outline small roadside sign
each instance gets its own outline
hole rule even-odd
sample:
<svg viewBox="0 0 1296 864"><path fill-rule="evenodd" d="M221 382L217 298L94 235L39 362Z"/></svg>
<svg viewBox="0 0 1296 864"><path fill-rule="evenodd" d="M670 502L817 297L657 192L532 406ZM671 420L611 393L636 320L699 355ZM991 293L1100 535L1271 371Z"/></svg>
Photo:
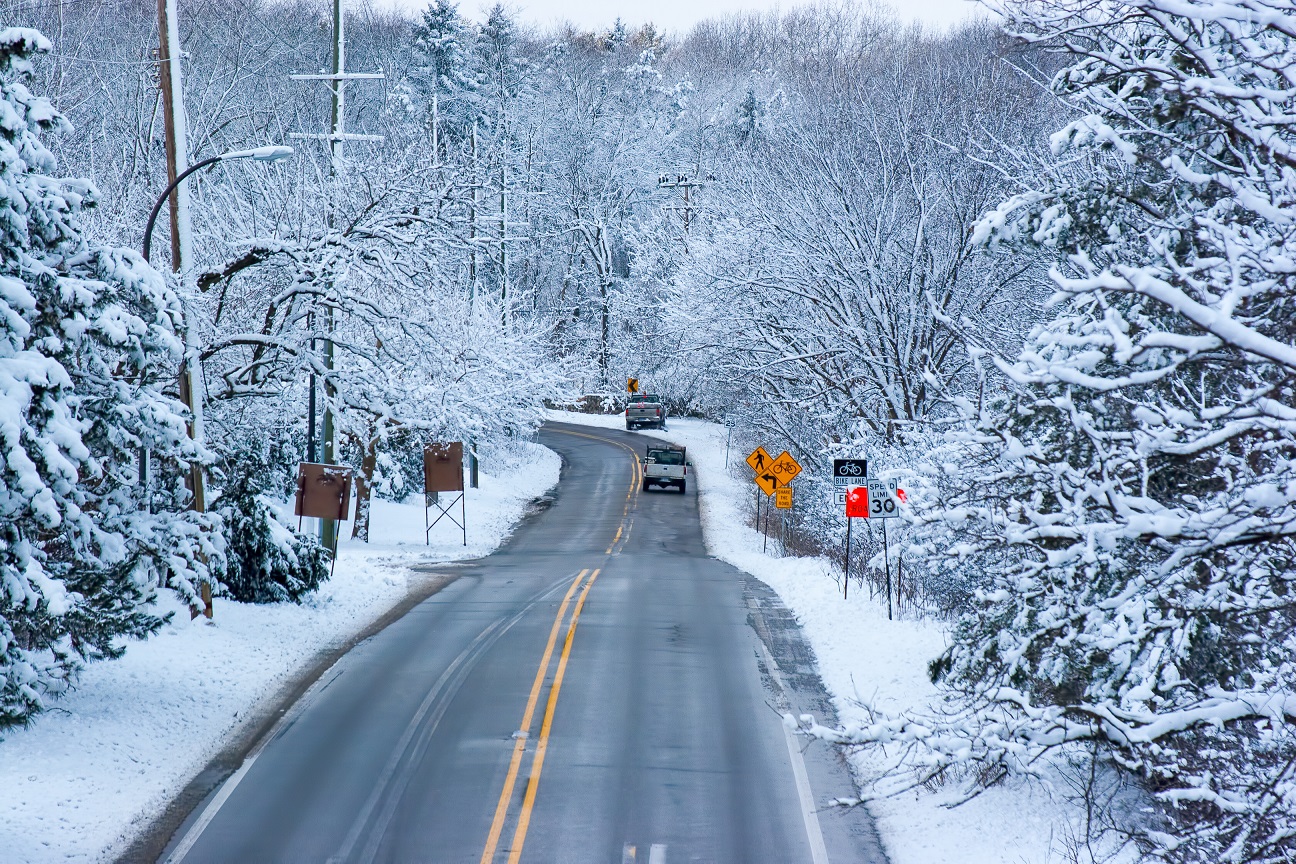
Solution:
<svg viewBox="0 0 1296 864"><path fill-rule="evenodd" d="M780 487L775 490L775 505L777 509L792 509L793 503L793 491L791 487Z"/></svg>
<svg viewBox="0 0 1296 864"><path fill-rule="evenodd" d="M898 500L899 501L898 479L893 478L888 480L869 480L868 485L868 518L896 518L899 514Z"/></svg>
<svg viewBox="0 0 1296 864"><path fill-rule="evenodd" d="M834 459L832 475L834 506L846 506L848 490L853 487L865 485L867 476L867 459Z"/></svg>
<svg viewBox="0 0 1296 864"><path fill-rule="evenodd" d="M759 472L755 475L754 480L760 488L767 496L775 493L775 490L779 488L779 483L778 478L772 473L768 471L764 472Z"/></svg>
<svg viewBox="0 0 1296 864"><path fill-rule="evenodd" d="M770 469L779 479L782 486L788 484L802 469L799 463L785 450L774 461Z"/></svg>
<svg viewBox="0 0 1296 864"><path fill-rule="evenodd" d="M631 394L635 394L639 393L639 382L637 378L633 377L627 377L627 391Z"/></svg>
<svg viewBox="0 0 1296 864"><path fill-rule="evenodd" d="M846 494L845 505L847 518L869 518L869 489L865 486L850 487Z"/></svg>
<svg viewBox="0 0 1296 864"><path fill-rule="evenodd" d="M764 473L768 471L773 461L768 452L762 447L757 447L746 459L747 464L758 474Z"/></svg>

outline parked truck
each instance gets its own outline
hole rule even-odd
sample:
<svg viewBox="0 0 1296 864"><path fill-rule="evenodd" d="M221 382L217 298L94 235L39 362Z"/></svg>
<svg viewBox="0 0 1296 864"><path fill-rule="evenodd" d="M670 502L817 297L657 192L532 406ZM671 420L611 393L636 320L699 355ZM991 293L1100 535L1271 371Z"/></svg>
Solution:
<svg viewBox="0 0 1296 864"><path fill-rule="evenodd" d="M658 396L646 394L630 396L625 412L626 430L635 430L646 426L651 428L666 429L666 409Z"/></svg>
<svg viewBox="0 0 1296 864"><path fill-rule="evenodd" d="M646 492L651 486L674 487L682 493L686 492L688 470L689 466L686 456L686 448L669 445L650 445L642 462L642 489Z"/></svg>

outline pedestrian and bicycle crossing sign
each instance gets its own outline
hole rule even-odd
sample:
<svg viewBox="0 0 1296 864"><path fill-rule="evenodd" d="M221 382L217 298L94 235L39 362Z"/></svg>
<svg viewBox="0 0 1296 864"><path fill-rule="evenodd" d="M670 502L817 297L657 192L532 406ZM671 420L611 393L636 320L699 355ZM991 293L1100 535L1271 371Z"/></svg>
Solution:
<svg viewBox="0 0 1296 864"><path fill-rule="evenodd" d="M758 486L767 496L776 494L776 490L784 488L802 471L801 465L785 450L776 458L772 458L763 447L757 447L747 458L747 463L755 473L754 480ZM789 503L784 509L790 506L790 498L785 498Z"/></svg>

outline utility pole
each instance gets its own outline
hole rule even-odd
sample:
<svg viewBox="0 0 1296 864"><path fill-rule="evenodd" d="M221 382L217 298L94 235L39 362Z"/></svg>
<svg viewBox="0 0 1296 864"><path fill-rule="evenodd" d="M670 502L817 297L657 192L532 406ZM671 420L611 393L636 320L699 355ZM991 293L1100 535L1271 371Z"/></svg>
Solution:
<svg viewBox="0 0 1296 864"><path fill-rule="evenodd" d="M470 314L475 313L475 299L477 291L478 269L476 238L476 231L479 181L478 174L478 127L475 119L471 130L470 149L473 166L468 230L469 234L469 292Z"/></svg>
<svg viewBox="0 0 1296 864"><path fill-rule="evenodd" d="M163 102L168 183L173 184L188 166L187 126L183 103L183 81L180 62L181 54L176 0L158 0L159 46L159 84ZM200 445L203 440L203 403L204 391L198 338L190 310L185 308L184 357L179 376L180 397L190 410L189 432L191 440ZM191 262L191 230L188 186L179 182L169 198L172 270L180 274ZM192 510L202 513L206 510L204 469L200 462L190 464L190 485L193 493ZM203 581L200 589L204 615L210 619L213 615L210 583ZM147 481L147 454L144 474Z"/></svg>
<svg viewBox="0 0 1296 864"><path fill-rule="evenodd" d="M183 107L183 88L180 61L181 54L176 5L176 0L158 0L159 40L159 80L163 103L168 183L172 183L187 166L188 155L186 119ZM190 262L191 227L188 187L182 183L172 193L169 203L172 269L180 273Z"/></svg>
<svg viewBox="0 0 1296 864"><path fill-rule="evenodd" d="M345 67L345 38L342 0L333 0L333 39L332 68L330 74L290 74L290 80L318 80L328 82L331 95L331 128L329 134L290 133L289 138L325 140L329 141L330 161L330 203L326 221L330 230L334 227L340 175L344 169L342 155L344 141L383 141L383 136L351 134L345 132L345 83L352 80L380 80L385 77L383 73L349 73ZM335 457L335 432L331 398L335 389L326 374L322 443L322 462L333 465ZM321 523L321 543L332 551L336 548L337 525L335 520L325 518ZM335 342L330 338L325 338L325 368L330 371L335 368ZM326 328L331 335L335 325L333 307L326 309ZM310 418L312 440L314 429L314 411ZM314 402L314 380L310 402Z"/></svg>
<svg viewBox="0 0 1296 864"><path fill-rule="evenodd" d="M665 206L662 210L678 212L682 213L683 227L686 236L689 231L692 213L695 208L692 202L692 189L704 187L707 183L716 180L713 175L707 174L705 180L697 180L684 173L677 173L673 175L666 173L659 174L658 187L662 189L678 189L682 191L683 206Z"/></svg>

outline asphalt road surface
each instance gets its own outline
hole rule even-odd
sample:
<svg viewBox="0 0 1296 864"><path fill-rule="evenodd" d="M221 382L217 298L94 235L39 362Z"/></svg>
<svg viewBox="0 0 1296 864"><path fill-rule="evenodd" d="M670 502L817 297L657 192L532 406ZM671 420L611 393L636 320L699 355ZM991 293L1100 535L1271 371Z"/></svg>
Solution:
<svg viewBox="0 0 1296 864"><path fill-rule="evenodd" d="M770 592L704 552L695 491L642 491L638 464L647 436L552 424L540 435L565 461L558 493L550 507L524 523L506 546L486 559L446 570L461 574L438 593L348 653L316 683L177 831L160 860L171 862L543 862L547 864L884 862L865 810L825 806L852 791L846 769L830 748L791 737L779 719L784 710L831 716L798 629Z"/></svg>

